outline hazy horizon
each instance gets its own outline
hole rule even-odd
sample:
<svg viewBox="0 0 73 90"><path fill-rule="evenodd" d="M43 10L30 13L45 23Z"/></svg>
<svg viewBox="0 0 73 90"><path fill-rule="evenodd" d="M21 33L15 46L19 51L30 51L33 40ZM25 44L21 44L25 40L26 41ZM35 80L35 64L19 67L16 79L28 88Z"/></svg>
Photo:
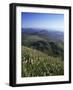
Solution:
<svg viewBox="0 0 73 90"><path fill-rule="evenodd" d="M49 30L56 31L60 31L64 32L64 14L58 14L44 13L32 13L22 12L21 17L21 28L29 28L42 29L49 31Z"/></svg>
<svg viewBox="0 0 73 90"><path fill-rule="evenodd" d="M43 31L44 30L49 32L50 31L54 32L52 31L64 32L63 30L57 30L49 29L45 28L47 29L40 28L21 28L26 30L27 29L32 29L36 30L37 29L37 31Z"/></svg>

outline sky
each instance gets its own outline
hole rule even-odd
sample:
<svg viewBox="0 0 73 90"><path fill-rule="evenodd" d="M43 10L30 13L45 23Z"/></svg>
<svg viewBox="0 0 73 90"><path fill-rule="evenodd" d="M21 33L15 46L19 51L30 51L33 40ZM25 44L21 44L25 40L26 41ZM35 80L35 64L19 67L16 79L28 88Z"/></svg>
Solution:
<svg viewBox="0 0 73 90"><path fill-rule="evenodd" d="M37 28L44 29L51 30L64 31L64 14L59 14L45 13L34 13L22 12L21 15L21 27L24 28Z"/></svg>

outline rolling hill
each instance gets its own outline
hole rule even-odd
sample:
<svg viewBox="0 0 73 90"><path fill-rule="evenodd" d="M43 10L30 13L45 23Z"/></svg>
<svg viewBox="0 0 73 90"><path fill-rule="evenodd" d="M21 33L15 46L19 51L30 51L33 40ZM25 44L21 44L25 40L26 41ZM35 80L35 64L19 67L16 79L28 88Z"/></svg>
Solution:
<svg viewBox="0 0 73 90"><path fill-rule="evenodd" d="M21 47L22 53L22 68L21 72L22 70L21 76L24 77L28 77L49 76L64 75L64 33L59 31L48 30L35 28L27 28L23 29L22 27L22 49Z"/></svg>
<svg viewBox="0 0 73 90"><path fill-rule="evenodd" d="M32 48L39 50L47 54L54 55L54 56L61 55L63 56L64 49L63 51L64 47L64 42L63 44L64 37L64 33L62 32L57 31L53 31L49 30L48 32L48 30L36 29L26 28L28 29L22 29L22 45Z"/></svg>

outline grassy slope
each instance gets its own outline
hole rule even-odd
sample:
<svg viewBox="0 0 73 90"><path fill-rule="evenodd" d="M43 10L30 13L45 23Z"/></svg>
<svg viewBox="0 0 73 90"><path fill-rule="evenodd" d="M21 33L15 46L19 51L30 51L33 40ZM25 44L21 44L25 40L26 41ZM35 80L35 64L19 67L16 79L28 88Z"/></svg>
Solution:
<svg viewBox="0 0 73 90"><path fill-rule="evenodd" d="M60 59L62 58L58 56L58 57L49 56L46 54L40 51L26 47L22 46L22 77L28 77L43 76L48 76L59 75L63 75L64 73L64 63L62 59Z"/></svg>

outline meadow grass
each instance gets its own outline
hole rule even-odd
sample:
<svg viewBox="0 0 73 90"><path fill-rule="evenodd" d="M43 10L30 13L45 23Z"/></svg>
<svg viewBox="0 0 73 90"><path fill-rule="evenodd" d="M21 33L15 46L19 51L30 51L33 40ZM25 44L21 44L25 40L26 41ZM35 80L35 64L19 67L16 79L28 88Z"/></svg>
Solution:
<svg viewBox="0 0 73 90"><path fill-rule="evenodd" d="M38 50L30 48L23 46L22 47L21 51L22 49L22 61L21 66L22 66L21 70L22 68L21 72L22 70L21 76L24 77L31 77L46 76L53 76L64 75L64 59L63 61L61 56L59 56L53 57L55 56L50 56Z"/></svg>

